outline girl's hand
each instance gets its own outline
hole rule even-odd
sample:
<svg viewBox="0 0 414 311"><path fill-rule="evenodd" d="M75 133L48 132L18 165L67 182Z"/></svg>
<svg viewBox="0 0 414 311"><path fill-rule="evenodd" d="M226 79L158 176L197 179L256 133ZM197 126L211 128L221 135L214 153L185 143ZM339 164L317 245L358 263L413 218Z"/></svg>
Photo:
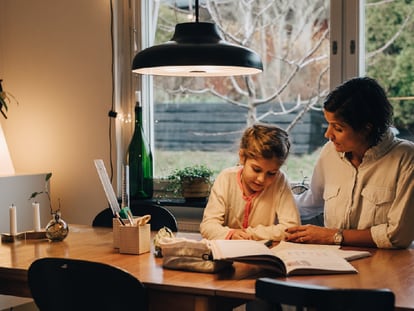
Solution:
<svg viewBox="0 0 414 311"><path fill-rule="evenodd" d="M239 240L243 239L244 240L249 240L251 239L251 235L244 231L246 230L243 229L234 229L234 231L231 237L231 239L236 240L236 239Z"/></svg>

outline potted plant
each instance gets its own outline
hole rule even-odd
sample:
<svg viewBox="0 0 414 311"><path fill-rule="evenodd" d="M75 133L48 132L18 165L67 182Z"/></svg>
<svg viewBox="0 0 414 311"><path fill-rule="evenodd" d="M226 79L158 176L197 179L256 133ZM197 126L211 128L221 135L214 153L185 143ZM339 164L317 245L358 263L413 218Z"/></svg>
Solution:
<svg viewBox="0 0 414 311"><path fill-rule="evenodd" d="M153 197L157 199L168 199L179 198L181 197L180 190L180 186L178 183L176 186L176 181L172 179L170 181L169 177L164 177L160 178L154 178L153 181Z"/></svg>
<svg viewBox="0 0 414 311"><path fill-rule="evenodd" d="M209 196L211 185L211 178L213 174L213 171L204 165L195 165L193 166L188 166L181 169L176 169L170 174L168 178L171 182L170 186L173 187L175 192L181 191L182 196L186 199L193 199L206 198Z"/></svg>

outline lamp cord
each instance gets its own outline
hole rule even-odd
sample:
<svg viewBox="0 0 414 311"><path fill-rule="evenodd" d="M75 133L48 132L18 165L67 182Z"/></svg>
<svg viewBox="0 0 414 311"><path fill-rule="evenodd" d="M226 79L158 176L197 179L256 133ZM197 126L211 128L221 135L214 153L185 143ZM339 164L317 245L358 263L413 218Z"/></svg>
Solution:
<svg viewBox="0 0 414 311"><path fill-rule="evenodd" d="M112 91L111 109L108 114L109 118L109 126L108 130L109 140L109 151L110 173L110 180L112 183L114 171L112 153L112 122L114 118L116 118L117 114L114 110L115 100L115 94L114 90L115 86L114 75L114 27L113 22L114 24L113 14L114 16L113 8L113 4L112 0L110 0L110 33L112 50L111 53L112 60L111 61L111 65L112 87Z"/></svg>

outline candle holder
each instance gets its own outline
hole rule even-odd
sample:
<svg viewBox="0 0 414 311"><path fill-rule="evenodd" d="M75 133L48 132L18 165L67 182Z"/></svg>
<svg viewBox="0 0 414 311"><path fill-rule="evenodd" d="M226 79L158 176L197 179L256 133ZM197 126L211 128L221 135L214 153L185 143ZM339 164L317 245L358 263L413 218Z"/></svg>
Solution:
<svg viewBox="0 0 414 311"><path fill-rule="evenodd" d="M11 243L16 242L22 240L36 240L47 239L46 232L47 231L24 231L26 232L21 232L14 235L7 233L2 233L1 236L1 241L4 243Z"/></svg>
<svg viewBox="0 0 414 311"><path fill-rule="evenodd" d="M46 239L47 238L46 231L26 231L25 233L24 231L25 237L26 238L24 239L29 240Z"/></svg>
<svg viewBox="0 0 414 311"><path fill-rule="evenodd" d="M4 243L12 243L20 240L24 240L25 238L25 232L21 232L14 235L6 233L2 233L1 236L1 241Z"/></svg>

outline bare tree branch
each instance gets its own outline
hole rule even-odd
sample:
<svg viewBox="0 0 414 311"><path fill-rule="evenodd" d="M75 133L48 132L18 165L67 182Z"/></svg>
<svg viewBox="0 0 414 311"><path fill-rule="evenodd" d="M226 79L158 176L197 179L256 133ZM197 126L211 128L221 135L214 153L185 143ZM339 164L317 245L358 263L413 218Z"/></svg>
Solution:
<svg viewBox="0 0 414 311"><path fill-rule="evenodd" d="M320 39L314 47L303 56L301 60L296 63L294 62L289 63L294 66L294 68L283 84L281 86L275 93L268 97L261 100L256 101L255 105L260 105L260 104L269 102L276 98L289 84L292 80L297 72L302 68L307 65L308 65L313 62L317 61L317 59L308 59L320 46L324 40L328 37L329 30L327 29L321 37ZM323 56L322 58L327 58L327 56Z"/></svg>
<svg viewBox="0 0 414 311"><path fill-rule="evenodd" d="M204 13L208 13L209 17L217 26L227 41L252 48L262 55L266 71L256 76L234 77L229 77L221 83L216 81L205 81L203 86L200 80L182 79L170 80L170 86L164 83L163 88L168 94L210 94L225 102L247 110L247 116L246 121L248 125L271 116L290 113L297 110L304 105L313 109L316 104L314 99L321 90L320 84L327 84L328 79L313 80L312 75L318 74L318 69L329 68L327 51L329 28L324 23L328 0L303 0L299 1L283 0L206 0L203 4ZM259 116L257 114L257 107L268 103L272 103L267 111ZM306 88L296 86L302 80ZM298 80L293 84L293 79Z"/></svg>

